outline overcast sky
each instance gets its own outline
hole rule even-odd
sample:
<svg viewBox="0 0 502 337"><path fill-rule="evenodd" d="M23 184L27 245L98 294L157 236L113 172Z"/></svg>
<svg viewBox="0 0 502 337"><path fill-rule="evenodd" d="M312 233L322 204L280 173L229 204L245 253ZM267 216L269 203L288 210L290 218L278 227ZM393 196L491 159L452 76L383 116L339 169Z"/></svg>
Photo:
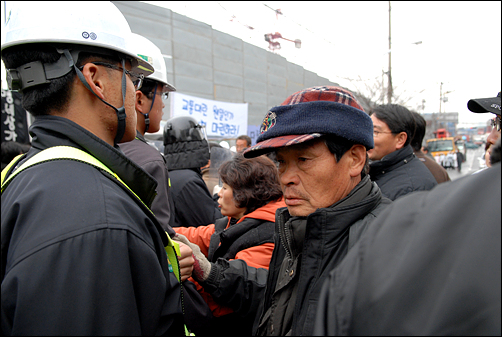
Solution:
<svg viewBox="0 0 502 337"><path fill-rule="evenodd" d="M469 98L494 97L501 89L501 2L434 2L391 2L392 78L396 93L412 99L408 104L410 108L420 109L425 99L423 113L438 112L440 107L440 83L443 82L442 91L447 93L448 102L442 104L442 112L459 112L459 123L486 122L490 115L471 113L466 106ZM302 39L301 49L295 48L294 43L282 40L279 54L296 63L352 90L363 89L368 84L382 81L382 72L388 70L389 9L388 1L350 2L298 2L294 1L246 2L169 2L159 1L154 3L208 24L214 28L266 49L268 45L262 34L278 32L290 40ZM280 9L283 14L278 16L269 8Z"/></svg>
<svg viewBox="0 0 502 337"><path fill-rule="evenodd" d="M443 82L442 91L447 93L448 102L442 104L442 112L459 112L459 123L473 123L486 122L490 115L471 113L466 106L470 98L494 97L501 89L501 30L501 2L444 2L434 1L430 2L391 2L392 78L395 92L405 98L410 98L409 107L425 113L439 112L440 103L440 83ZM294 1L246 2L220 2L158 1L153 3L206 23L216 29L238 37L249 43L268 49L268 44L264 39L264 34L278 32L290 40L301 39L302 45L300 49L295 48L294 43L279 39L282 47L278 53L290 61L355 91L369 85L382 82L382 73L388 70L389 11L388 1L350 2L298 2ZM281 9L282 15L278 15L271 9ZM2 1L2 28L4 15L4 2ZM388 79L383 76L385 86Z"/></svg>

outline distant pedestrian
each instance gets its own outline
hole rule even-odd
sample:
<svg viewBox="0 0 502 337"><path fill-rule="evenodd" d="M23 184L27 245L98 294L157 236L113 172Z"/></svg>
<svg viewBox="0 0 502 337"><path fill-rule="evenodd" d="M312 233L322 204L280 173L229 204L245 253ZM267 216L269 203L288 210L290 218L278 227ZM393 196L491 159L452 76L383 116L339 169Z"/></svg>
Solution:
<svg viewBox="0 0 502 337"><path fill-rule="evenodd" d="M246 135L242 135L238 137L237 136L236 145L236 152L241 153L246 149L250 147L252 143L252 141L250 137Z"/></svg>

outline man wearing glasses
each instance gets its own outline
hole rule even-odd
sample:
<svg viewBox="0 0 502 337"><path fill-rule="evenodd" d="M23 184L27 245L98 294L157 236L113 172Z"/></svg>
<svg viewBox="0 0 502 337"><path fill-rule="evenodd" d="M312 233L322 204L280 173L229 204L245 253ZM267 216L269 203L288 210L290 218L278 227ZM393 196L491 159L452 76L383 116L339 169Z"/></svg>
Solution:
<svg viewBox="0 0 502 337"><path fill-rule="evenodd" d="M156 194L157 181L120 151L118 143L134 140L136 133L135 95L143 77L153 73L153 66L129 50L130 27L120 11L110 2L92 3L92 16L77 2L58 3L34 2L28 5L11 2L1 49L10 89L23 92L22 105L36 118L30 128L32 147L26 155L16 159L2 172L1 219L2 258L1 319L2 335L182 335L184 331L180 265L177 261L175 247L154 215L149 209Z"/></svg>
<svg viewBox="0 0 502 337"><path fill-rule="evenodd" d="M371 180L377 183L381 190L383 195L392 200L394 200L402 196L415 191L432 189L437 183L434 177L427 168L414 154L410 143L415 131L415 122L412 113L405 107L395 104L379 105L370 111L370 115L373 123L374 148L368 151L370 162L370 173Z"/></svg>
<svg viewBox="0 0 502 337"><path fill-rule="evenodd" d="M499 92L497 97L487 98L473 99L469 100L467 105L469 110L475 113L492 113L496 116L490 121L491 123L492 129L486 141L485 152L485 157L490 158L492 151L492 149L496 142L501 136L501 92ZM491 168L491 163L489 159L487 161L487 166Z"/></svg>
<svg viewBox="0 0 502 337"><path fill-rule="evenodd" d="M136 90L134 97L137 120L136 127L136 138L130 142L120 144L120 147L124 154L140 166L157 180L157 195L152 204L151 208L164 229L174 236L175 233L169 225L171 213L174 213L174 206L169 196L169 176L167 167L164 158L160 152L146 142L144 135L147 132L154 133L159 131L162 118L165 101L168 97L169 92L177 90L167 80L167 72L165 63L160 50L156 45L146 38L137 34L133 34L132 39L135 50L135 54L140 55L151 61L154 68L154 73L143 80L142 86Z"/></svg>

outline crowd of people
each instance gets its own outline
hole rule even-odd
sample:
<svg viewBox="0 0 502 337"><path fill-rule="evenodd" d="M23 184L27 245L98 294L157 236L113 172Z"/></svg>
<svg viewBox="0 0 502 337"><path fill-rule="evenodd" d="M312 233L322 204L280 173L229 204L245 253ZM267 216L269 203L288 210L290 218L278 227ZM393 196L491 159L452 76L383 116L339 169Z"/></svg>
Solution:
<svg viewBox="0 0 502 337"><path fill-rule="evenodd" d="M110 2L95 2L95 15L89 16L74 2L65 3L66 16L47 9L46 3L34 2L29 6L13 5L1 48L11 90L21 91L23 107L36 118L30 128L31 146L2 143L1 231L2 245L1 327L3 335L272 335L501 335L501 93L494 97L467 100L471 112L494 114L486 148L490 161L487 169L451 182L446 170L421 151L426 125L422 116L398 104L378 105L366 112L349 90L334 86L314 86L292 94L265 114L255 145L246 134L236 138L236 154L228 154L209 142L202 126L191 116L172 117L165 125L163 154L146 142L144 134L158 132L166 99L176 88L169 83L161 50L151 41L132 32L122 13ZM205 172L216 171L219 182L210 186Z"/></svg>

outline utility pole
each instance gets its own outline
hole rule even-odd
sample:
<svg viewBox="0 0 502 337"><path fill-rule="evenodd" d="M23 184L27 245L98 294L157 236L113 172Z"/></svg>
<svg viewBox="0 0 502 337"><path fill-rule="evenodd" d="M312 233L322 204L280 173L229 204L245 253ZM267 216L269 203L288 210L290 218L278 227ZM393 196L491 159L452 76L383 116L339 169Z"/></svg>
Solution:
<svg viewBox="0 0 502 337"><path fill-rule="evenodd" d="M443 82L441 82L440 85L440 100L439 113L441 113L442 105L442 99L443 97L442 92L442 88Z"/></svg>
<svg viewBox="0 0 502 337"><path fill-rule="evenodd" d="M388 51L389 56L388 73L387 71L388 77L388 82L387 99L389 104L392 103L393 88L392 87L391 66L391 3L390 1L388 2L389 8L389 53Z"/></svg>

